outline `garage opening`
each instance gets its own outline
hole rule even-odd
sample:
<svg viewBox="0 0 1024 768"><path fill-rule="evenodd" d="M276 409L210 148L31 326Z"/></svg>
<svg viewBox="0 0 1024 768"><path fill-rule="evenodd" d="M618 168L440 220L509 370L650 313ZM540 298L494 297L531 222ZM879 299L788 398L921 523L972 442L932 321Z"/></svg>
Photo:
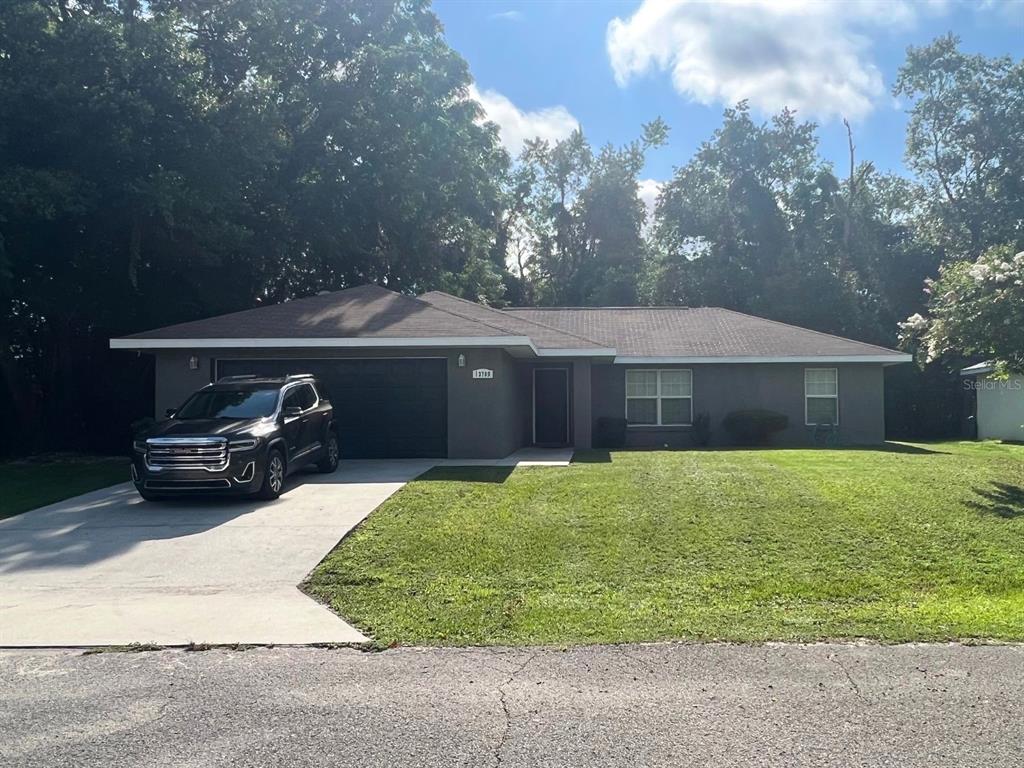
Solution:
<svg viewBox="0 0 1024 768"><path fill-rule="evenodd" d="M361 358L352 359L221 359L216 362L215 376L251 374L273 376L308 372L318 377L327 389L339 427L342 458L443 458L447 456L447 367L445 358Z"/></svg>

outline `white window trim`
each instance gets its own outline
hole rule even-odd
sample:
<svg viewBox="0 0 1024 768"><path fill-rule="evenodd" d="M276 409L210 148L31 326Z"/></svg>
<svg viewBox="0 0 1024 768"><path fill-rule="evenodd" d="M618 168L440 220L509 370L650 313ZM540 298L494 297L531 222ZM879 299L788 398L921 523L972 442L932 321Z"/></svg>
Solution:
<svg viewBox="0 0 1024 768"><path fill-rule="evenodd" d="M627 428L645 428L688 427L693 425L693 376L692 369L671 368L665 369L639 368L630 368L625 371L624 378L625 386L624 412L627 422ZM657 394L653 396L628 396L628 376L631 371L657 372ZM689 374L691 394L687 396L661 395L661 373L666 371L671 372L685 372ZM628 404L631 399L642 400L656 400L656 414L657 422L653 424L631 424L628 420ZM689 401L689 419L684 423L678 423L666 424L662 422L662 398L669 399L684 399Z"/></svg>
<svg viewBox="0 0 1024 768"><path fill-rule="evenodd" d="M836 403L836 418L835 423L829 426L838 427L840 422L839 393L839 383L838 368L804 368L804 390L805 412L805 426L820 426L817 422L812 423L809 419L808 404L809 399L833 399ZM836 386L834 395L809 395L807 389L807 374L811 371L833 371L835 378Z"/></svg>

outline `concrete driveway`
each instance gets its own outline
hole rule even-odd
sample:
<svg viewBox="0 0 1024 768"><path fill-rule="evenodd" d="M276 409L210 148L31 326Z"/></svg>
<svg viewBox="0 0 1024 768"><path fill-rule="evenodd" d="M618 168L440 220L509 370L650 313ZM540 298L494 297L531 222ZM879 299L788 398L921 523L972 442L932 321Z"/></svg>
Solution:
<svg viewBox="0 0 1024 768"><path fill-rule="evenodd" d="M434 461L347 462L333 475L301 474L293 477L287 491L274 503L227 499L144 503L130 485L115 486L0 521L0 646L17 647L122 645L135 642L174 645L193 643L358 643L367 638L296 588L303 579L347 532L406 482L432 466Z"/></svg>

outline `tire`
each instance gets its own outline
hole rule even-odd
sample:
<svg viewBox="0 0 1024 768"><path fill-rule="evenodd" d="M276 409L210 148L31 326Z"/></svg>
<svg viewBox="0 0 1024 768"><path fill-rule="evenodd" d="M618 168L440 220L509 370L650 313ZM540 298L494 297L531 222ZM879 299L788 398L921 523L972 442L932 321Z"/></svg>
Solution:
<svg viewBox="0 0 1024 768"><path fill-rule="evenodd" d="M137 488L137 492L138 492L141 498L148 502L155 502L162 501L164 497L141 488Z"/></svg>
<svg viewBox="0 0 1024 768"><path fill-rule="evenodd" d="M273 500L278 498L283 491L286 474L286 466L284 457L281 451L277 449L271 449L268 454L265 468L263 482L257 494L258 498L265 500Z"/></svg>
<svg viewBox="0 0 1024 768"><path fill-rule="evenodd" d="M336 470L339 464L340 450L338 438L333 430L328 433L327 446L323 457L316 465L319 472L327 474L332 473Z"/></svg>

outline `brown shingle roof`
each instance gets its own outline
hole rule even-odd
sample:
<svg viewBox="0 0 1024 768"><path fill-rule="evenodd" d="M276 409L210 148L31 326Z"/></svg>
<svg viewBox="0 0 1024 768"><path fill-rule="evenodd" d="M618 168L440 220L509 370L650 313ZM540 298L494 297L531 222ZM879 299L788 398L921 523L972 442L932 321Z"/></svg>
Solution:
<svg viewBox="0 0 1024 768"><path fill-rule="evenodd" d="M517 338L523 346L527 337L538 350L592 350L595 355L614 348L617 357L743 358L841 356L905 356L888 349L718 308L520 308L497 310L439 292L431 292L415 298L372 285L367 285L161 328L129 336L126 340L194 340L231 339L350 339Z"/></svg>
<svg viewBox="0 0 1024 768"><path fill-rule="evenodd" d="M437 291L423 294L417 298L436 307L482 322L488 322L502 327L512 335L530 337L537 348L554 349L599 349L604 346L589 339L560 329L533 319L522 317Z"/></svg>
<svg viewBox="0 0 1024 768"><path fill-rule="evenodd" d="M438 308L426 302L373 285L356 287L151 330L128 337L134 339L333 338L410 338L453 337L490 337L515 335L493 323L473 319Z"/></svg>
<svg viewBox="0 0 1024 768"><path fill-rule="evenodd" d="M621 308L518 308L503 310L509 314L550 325L616 349L617 357L691 357L695 358L857 356L903 355L889 349L720 308L625 307Z"/></svg>

